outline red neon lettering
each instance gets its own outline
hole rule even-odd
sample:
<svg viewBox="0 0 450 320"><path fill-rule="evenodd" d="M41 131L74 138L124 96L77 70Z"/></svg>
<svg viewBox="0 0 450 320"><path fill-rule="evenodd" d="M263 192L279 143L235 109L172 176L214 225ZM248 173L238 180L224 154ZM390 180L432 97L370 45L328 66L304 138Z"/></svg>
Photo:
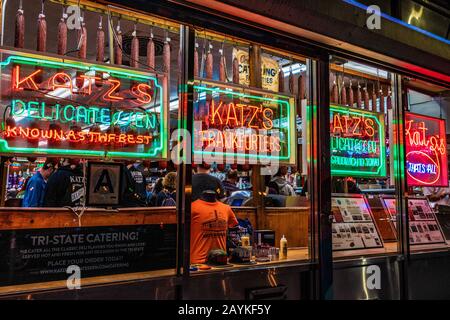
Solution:
<svg viewBox="0 0 450 320"><path fill-rule="evenodd" d="M71 93L73 90L71 78L69 75L63 72L58 72L60 73L56 73L51 79L52 86L52 90L54 90L57 88L63 88L70 89Z"/></svg>
<svg viewBox="0 0 450 320"><path fill-rule="evenodd" d="M24 78L20 79L20 65L19 67L18 65L14 67L13 72L13 90L23 90L24 88L20 86L25 83L26 83L30 86L35 90L39 90L39 89L36 83L33 78L36 75L42 71L41 69L36 70L36 71Z"/></svg>
<svg viewBox="0 0 450 320"><path fill-rule="evenodd" d="M130 91L137 97L137 101L143 104L151 103L152 97L150 93L151 87L147 84L141 83L136 86L133 86L132 90Z"/></svg>
<svg viewBox="0 0 450 320"><path fill-rule="evenodd" d="M124 99L125 98L116 95L112 95L112 93L116 92L119 87L120 87L121 83L119 80L111 79L106 80L111 83L112 83L112 85L109 89L103 96L104 99L108 101L120 101Z"/></svg>
<svg viewBox="0 0 450 320"><path fill-rule="evenodd" d="M80 75L79 77L83 79L83 85L84 87L84 82L86 78L88 81L87 94L90 95L92 94L92 83L94 82L90 80L101 80L101 78L100 77L85 75ZM119 84L120 86L120 81ZM111 79L110 81L112 81Z"/></svg>
<svg viewBox="0 0 450 320"><path fill-rule="evenodd" d="M220 124L224 124L223 123L221 116L221 113L220 115L219 111L222 106L222 101L220 101L218 106L219 107L215 108L215 103L213 99L211 102L211 114L212 112L211 119L211 124L216 124L215 119L217 115L220 122Z"/></svg>

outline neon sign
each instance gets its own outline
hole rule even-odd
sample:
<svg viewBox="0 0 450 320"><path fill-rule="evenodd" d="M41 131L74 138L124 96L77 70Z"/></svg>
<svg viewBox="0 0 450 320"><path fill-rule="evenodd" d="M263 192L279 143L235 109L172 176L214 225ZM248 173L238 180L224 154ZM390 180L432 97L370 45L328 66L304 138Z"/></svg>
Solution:
<svg viewBox="0 0 450 320"><path fill-rule="evenodd" d="M14 51L2 50L4 60L0 62L2 107L1 114L5 115L0 132L0 154L22 154L57 155L120 158L165 158L167 154L167 78L163 75L101 64L96 64Z"/></svg>
<svg viewBox="0 0 450 320"><path fill-rule="evenodd" d="M330 106L330 130L331 138L330 142L331 154L331 173L336 176L371 177L382 177L386 175L386 150L384 134L385 130L383 114L362 110L338 106Z"/></svg>
<svg viewBox="0 0 450 320"><path fill-rule="evenodd" d="M204 81L194 85L194 94L196 98L194 102L194 156L199 155L227 156L227 163L248 159L254 161L263 160L268 161L275 160L292 164L295 160L291 151L294 147L295 139L292 135L294 134L294 101L292 97L270 93L266 91L247 89L245 94L240 87L227 86L211 81Z"/></svg>
<svg viewBox="0 0 450 320"><path fill-rule="evenodd" d="M425 116L407 112L405 115L405 134L406 156L407 182L409 186L448 186L448 169L446 143L446 136L445 121L441 119Z"/></svg>

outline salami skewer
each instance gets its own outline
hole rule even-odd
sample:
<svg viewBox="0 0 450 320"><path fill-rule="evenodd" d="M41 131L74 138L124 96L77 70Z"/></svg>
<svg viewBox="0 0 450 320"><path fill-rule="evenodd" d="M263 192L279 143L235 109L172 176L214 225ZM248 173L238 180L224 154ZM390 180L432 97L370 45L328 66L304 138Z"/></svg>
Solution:
<svg viewBox="0 0 450 320"><path fill-rule="evenodd" d="M115 64L120 65L122 65L123 59L122 61L123 56L122 49L122 34L120 24L120 20L119 20L117 25L115 35L116 35L114 43L114 52Z"/></svg>
<svg viewBox="0 0 450 320"><path fill-rule="evenodd" d="M22 1L20 1L19 8L16 15L15 26L15 37L14 46L17 48L24 48L24 41L25 27L25 23L24 12L22 8Z"/></svg>
<svg viewBox="0 0 450 320"><path fill-rule="evenodd" d="M367 86L367 82L364 88L364 109L372 110L371 109L371 107L369 101L369 95Z"/></svg>
<svg viewBox="0 0 450 320"><path fill-rule="evenodd" d="M150 36L149 40L147 44L147 65L149 69L154 70L155 70L155 45L153 39L153 31L151 30Z"/></svg>
<svg viewBox="0 0 450 320"><path fill-rule="evenodd" d="M206 77L208 79L213 79L213 61L212 48L213 48L211 43L209 43L209 47L208 52L206 58L206 63L205 67Z"/></svg>
<svg viewBox="0 0 450 320"><path fill-rule="evenodd" d="M63 13L60 21L58 25L57 46L57 51L58 55L65 55L67 51L67 31L68 31L66 22L67 16L63 9Z"/></svg>
<svg viewBox="0 0 450 320"><path fill-rule="evenodd" d="M131 51L130 62L130 66L134 68L138 68L139 62L139 40L137 36L136 23L134 26L134 30L132 34Z"/></svg>

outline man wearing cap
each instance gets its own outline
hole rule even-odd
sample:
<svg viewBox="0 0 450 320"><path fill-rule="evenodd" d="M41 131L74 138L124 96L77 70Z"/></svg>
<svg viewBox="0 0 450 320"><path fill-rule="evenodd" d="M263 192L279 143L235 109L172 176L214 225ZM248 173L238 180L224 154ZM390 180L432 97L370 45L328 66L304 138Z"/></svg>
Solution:
<svg viewBox="0 0 450 320"><path fill-rule="evenodd" d="M28 182L22 204L22 207L42 207L44 204L44 197L46 192L47 186L47 181L52 173L54 172L54 163L47 159L43 166L32 176Z"/></svg>

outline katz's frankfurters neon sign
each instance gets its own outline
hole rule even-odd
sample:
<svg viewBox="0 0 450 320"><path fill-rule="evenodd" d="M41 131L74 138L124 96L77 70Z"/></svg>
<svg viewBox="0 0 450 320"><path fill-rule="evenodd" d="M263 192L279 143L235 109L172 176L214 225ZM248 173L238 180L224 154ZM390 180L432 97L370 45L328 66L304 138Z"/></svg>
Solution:
<svg viewBox="0 0 450 320"><path fill-rule="evenodd" d="M447 158L445 121L441 119L425 116L407 112L405 115L405 134L406 156L406 162L407 182L409 186L448 186L448 167Z"/></svg>
<svg viewBox="0 0 450 320"><path fill-rule="evenodd" d="M198 156L205 156L226 157L226 163L239 162L246 159L251 163L257 163L261 160L270 161L274 160L291 163L295 161L292 152L295 141L294 117L295 113L294 99L289 96L274 94L261 90L247 89L244 93L242 88L230 86L208 81L202 81L202 83L194 85L194 93L195 97L194 106L194 162ZM219 164L222 159L217 159Z"/></svg>
<svg viewBox="0 0 450 320"><path fill-rule="evenodd" d="M378 113L362 110L338 106L330 106L330 123L331 173L336 176L377 177L382 177L386 175L386 155L384 115Z"/></svg>
<svg viewBox="0 0 450 320"><path fill-rule="evenodd" d="M0 62L2 87L1 93L3 118L0 136L0 154L18 154L63 155L118 158L165 158L167 154L167 78L163 75L100 64L94 64L80 61L6 50L1 50L4 60Z"/></svg>

